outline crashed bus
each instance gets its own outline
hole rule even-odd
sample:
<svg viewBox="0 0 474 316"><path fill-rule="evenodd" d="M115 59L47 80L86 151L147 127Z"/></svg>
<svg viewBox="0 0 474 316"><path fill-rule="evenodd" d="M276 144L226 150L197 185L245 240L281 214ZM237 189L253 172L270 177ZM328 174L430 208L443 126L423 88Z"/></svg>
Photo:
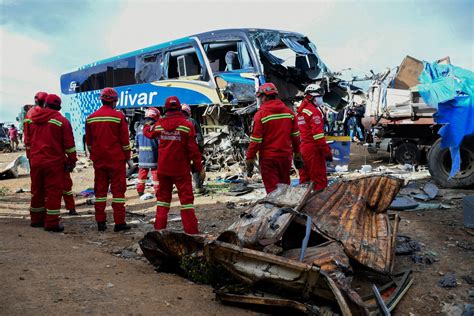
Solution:
<svg viewBox="0 0 474 316"><path fill-rule="evenodd" d="M200 122L205 134L214 133L216 137L208 139L208 146L217 141L221 143L220 135L226 135L226 140L233 139L227 146L230 151L238 150L237 156L242 156L242 150L248 142L248 133L251 116L256 109L255 91L263 83L272 81L276 85L284 102L291 106L293 101L302 97L304 88L322 75L327 69L317 52L316 46L304 35L292 32L263 29L224 29L190 36L142 49L89 64L61 76L61 89L63 101L63 112L72 125L76 143L80 145L83 141L85 118L100 107L99 94L104 87L114 87L119 95L118 109L123 110L128 118L132 137L138 123L143 116L144 108L152 106L162 108L166 98L173 95L192 107L192 116ZM223 157L206 157L217 165ZM227 159L237 153L232 152L225 155Z"/></svg>

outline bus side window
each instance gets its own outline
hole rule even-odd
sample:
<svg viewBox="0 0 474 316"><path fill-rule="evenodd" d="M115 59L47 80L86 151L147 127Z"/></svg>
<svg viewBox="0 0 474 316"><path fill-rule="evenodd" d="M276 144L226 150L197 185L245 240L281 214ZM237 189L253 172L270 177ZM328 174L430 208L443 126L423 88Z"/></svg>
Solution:
<svg viewBox="0 0 474 316"><path fill-rule="evenodd" d="M135 79L136 83L147 83L157 81L162 79L162 68L163 58L161 52L155 52L137 56L135 61L136 65L135 70Z"/></svg>
<svg viewBox="0 0 474 316"><path fill-rule="evenodd" d="M243 41L229 41L225 42L210 42L203 44L213 72L226 72L252 68L252 63L246 45Z"/></svg>
<svg viewBox="0 0 474 316"><path fill-rule="evenodd" d="M202 80L202 68L195 50L193 46L183 48L169 52L167 58L167 79L193 80Z"/></svg>

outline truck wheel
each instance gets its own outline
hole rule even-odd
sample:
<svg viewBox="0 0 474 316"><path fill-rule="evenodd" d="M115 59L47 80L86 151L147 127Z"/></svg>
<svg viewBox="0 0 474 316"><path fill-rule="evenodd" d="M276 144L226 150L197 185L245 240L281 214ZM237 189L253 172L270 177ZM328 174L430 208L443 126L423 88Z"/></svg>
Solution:
<svg viewBox="0 0 474 316"><path fill-rule="evenodd" d="M416 144L415 144L411 142L403 142L398 145L395 150L395 160L400 164L411 164L413 165L421 161L420 160L421 154Z"/></svg>
<svg viewBox="0 0 474 316"><path fill-rule="evenodd" d="M456 176L449 180L448 179L451 168L451 156L448 148L441 149L441 139L438 139L431 148L428 155L428 169L433 179L442 186L448 188L465 188L474 186L474 135L465 138L461 146L460 155L461 153L461 163L460 170Z"/></svg>

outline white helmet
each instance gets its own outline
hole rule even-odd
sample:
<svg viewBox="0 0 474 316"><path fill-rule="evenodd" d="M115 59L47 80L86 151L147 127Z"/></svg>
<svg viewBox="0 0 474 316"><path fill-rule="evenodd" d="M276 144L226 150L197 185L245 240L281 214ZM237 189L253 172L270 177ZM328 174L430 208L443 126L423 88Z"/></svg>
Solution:
<svg viewBox="0 0 474 316"><path fill-rule="evenodd" d="M323 95L324 93L324 88L318 83L314 83L316 84L309 84L306 88L304 92L305 94L309 94L313 96Z"/></svg>

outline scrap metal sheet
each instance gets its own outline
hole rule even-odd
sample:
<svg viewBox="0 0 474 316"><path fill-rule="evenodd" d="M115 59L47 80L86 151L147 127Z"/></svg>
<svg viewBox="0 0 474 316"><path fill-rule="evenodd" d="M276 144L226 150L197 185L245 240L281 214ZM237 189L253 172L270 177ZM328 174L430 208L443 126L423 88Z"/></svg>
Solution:
<svg viewBox="0 0 474 316"><path fill-rule="evenodd" d="M393 267L396 227L392 231L386 211L399 190L403 182L395 178L384 176L373 176L365 178L343 182L337 182L309 199L302 211L311 216L317 231L327 237L341 242L347 254L359 262L379 272L390 273Z"/></svg>

